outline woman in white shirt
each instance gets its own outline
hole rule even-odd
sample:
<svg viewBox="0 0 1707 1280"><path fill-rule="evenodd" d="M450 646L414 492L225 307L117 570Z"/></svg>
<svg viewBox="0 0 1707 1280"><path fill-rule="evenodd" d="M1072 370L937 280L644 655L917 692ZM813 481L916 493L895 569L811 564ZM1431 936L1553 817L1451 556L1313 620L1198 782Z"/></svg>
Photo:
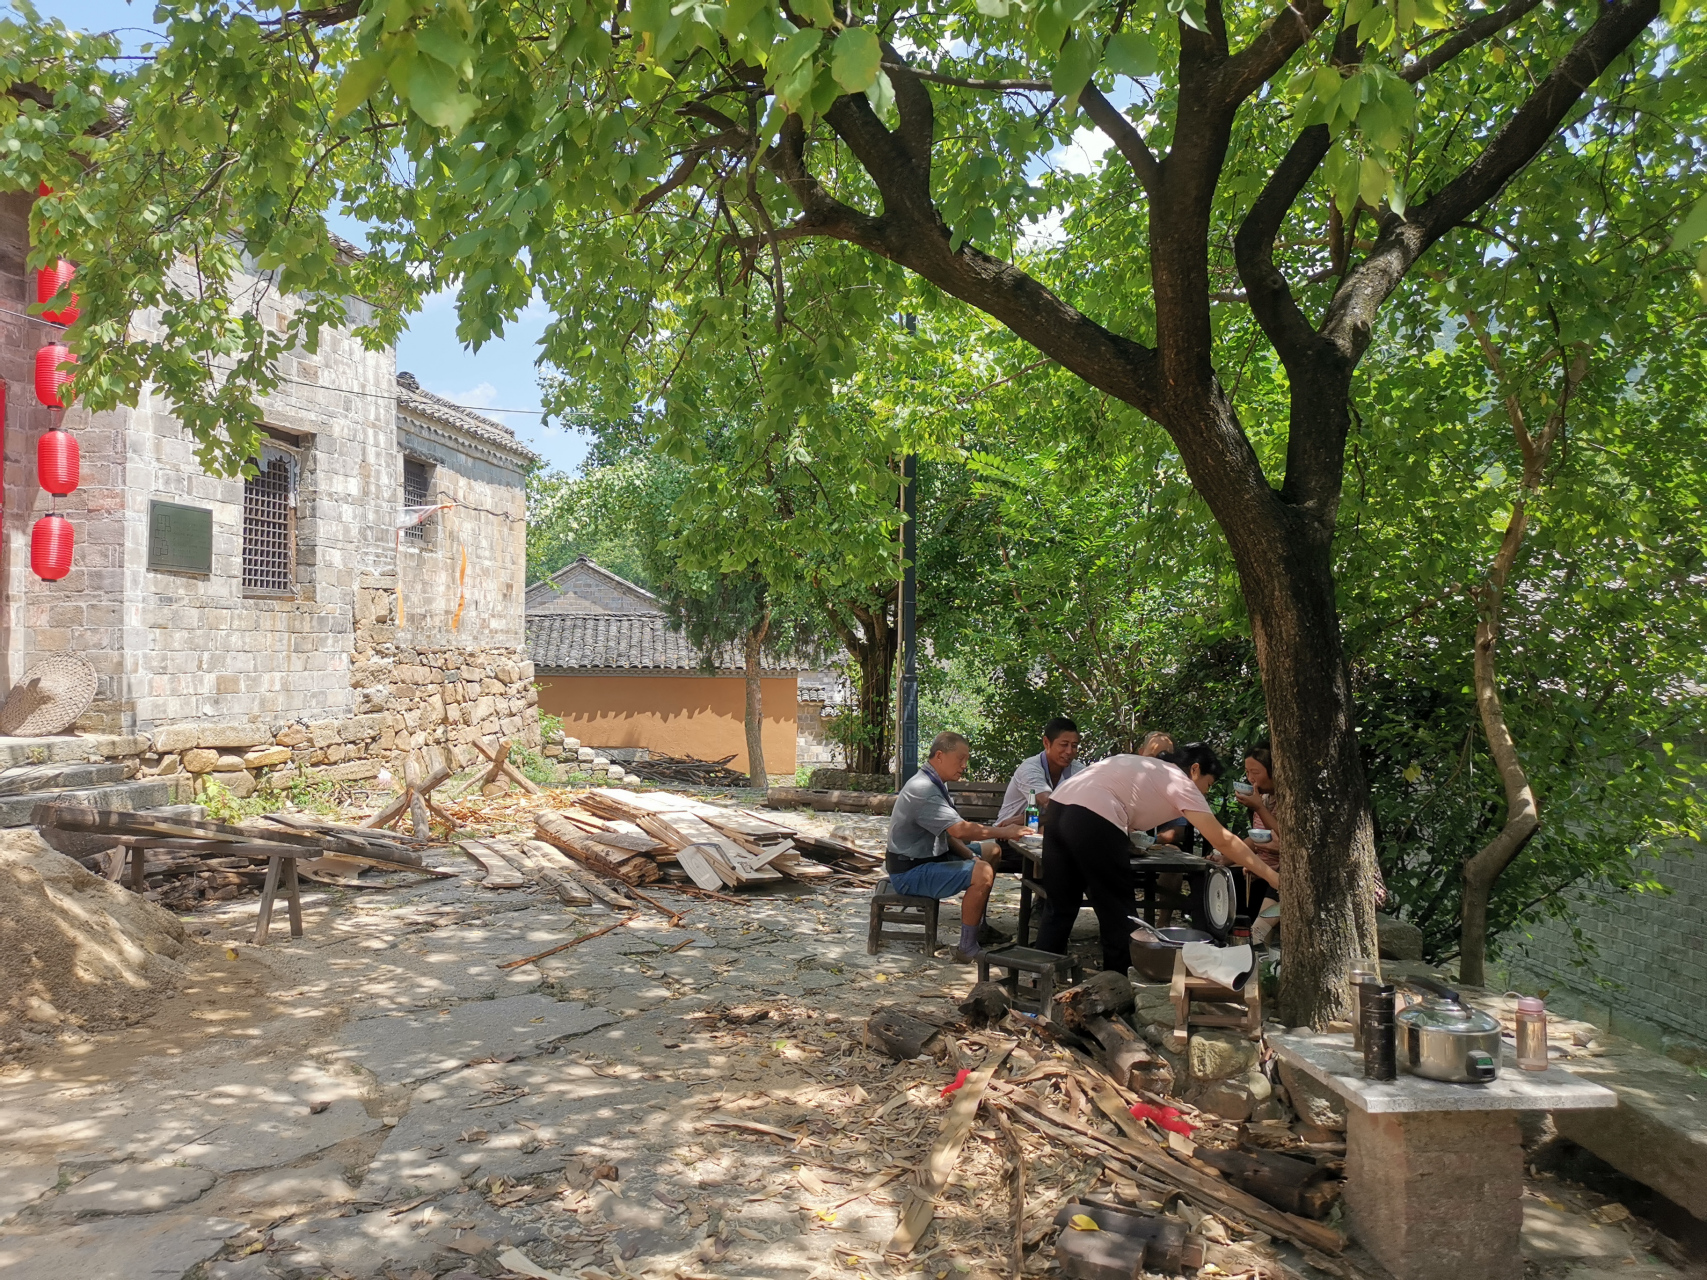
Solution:
<svg viewBox="0 0 1707 1280"><path fill-rule="evenodd" d="M1193 742L1161 758L1122 754L1107 758L1061 784L1053 794L1049 825L1045 828L1042 879L1048 898L1036 946L1046 952L1065 953L1081 904L1087 896L1100 924L1104 968L1122 972L1128 968L1130 920L1136 912L1136 875L1132 869L1130 832L1151 829L1182 816L1231 862L1278 886L1278 874L1214 817L1205 796L1226 771L1211 747Z"/></svg>

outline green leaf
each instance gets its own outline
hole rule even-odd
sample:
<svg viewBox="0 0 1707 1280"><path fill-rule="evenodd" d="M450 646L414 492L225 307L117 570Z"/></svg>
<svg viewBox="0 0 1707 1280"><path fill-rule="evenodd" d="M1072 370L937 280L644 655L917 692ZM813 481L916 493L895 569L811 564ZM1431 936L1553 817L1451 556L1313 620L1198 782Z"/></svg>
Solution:
<svg viewBox="0 0 1707 1280"><path fill-rule="evenodd" d="M873 111L887 123L894 109L894 93L892 83L887 73L880 70L873 83L865 92Z"/></svg>
<svg viewBox="0 0 1707 1280"><path fill-rule="evenodd" d="M794 0L792 7L795 13L808 20L818 27L828 29L835 25L835 16L830 0Z"/></svg>
<svg viewBox="0 0 1707 1280"><path fill-rule="evenodd" d="M472 95L460 92L458 78L453 70L436 59L415 57L406 78L406 92L410 107L428 124L457 133L467 124L478 104Z"/></svg>
<svg viewBox="0 0 1707 1280"><path fill-rule="evenodd" d="M472 79L475 50L457 34L441 23L435 23L416 31L416 44L420 50L456 71L463 79Z"/></svg>
<svg viewBox="0 0 1707 1280"><path fill-rule="evenodd" d="M1104 62L1115 72L1136 78L1154 75L1159 67L1158 52L1150 37L1143 32L1124 30L1110 36L1104 52Z"/></svg>
<svg viewBox="0 0 1707 1280"><path fill-rule="evenodd" d="M1008 0L976 0L976 7L978 12L988 17L999 19L1007 17L1011 7Z"/></svg>
<svg viewBox="0 0 1707 1280"><path fill-rule="evenodd" d="M1360 164L1358 182L1358 194L1363 201L1372 207L1377 207L1387 191L1389 184L1389 177L1384 167L1372 156L1365 156Z"/></svg>
<svg viewBox="0 0 1707 1280"><path fill-rule="evenodd" d="M1051 89L1070 103L1075 103L1079 94L1088 82L1098 63L1098 51L1091 40L1075 35L1062 48L1051 76Z"/></svg>
<svg viewBox="0 0 1707 1280"><path fill-rule="evenodd" d="M836 37L832 46L831 73L835 81L850 93L864 92L875 82L880 69L881 53L880 43L874 30L869 27L860 26L846 29Z"/></svg>
<svg viewBox="0 0 1707 1280"><path fill-rule="evenodd" d="M333 119L348 115L367 101L384 81L387 69L387 59L379 55L370 55L352 65L339 83L333 110Z"/></svg>
<svg viewBox="0 0 1707 1280"><path fill-rule="evenodd" d="M1689 247L1699 240L1707 236L1707 196L1703 196L1678 225L1672 237L1671 247L1680 249Z"/></svg>

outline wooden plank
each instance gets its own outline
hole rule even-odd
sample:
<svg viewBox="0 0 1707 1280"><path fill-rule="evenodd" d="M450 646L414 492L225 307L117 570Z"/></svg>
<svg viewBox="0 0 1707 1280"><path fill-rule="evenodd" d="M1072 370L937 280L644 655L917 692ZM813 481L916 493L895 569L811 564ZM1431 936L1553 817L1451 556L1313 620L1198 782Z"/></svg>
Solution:
<svg viewBox="0 0 1707 1280"><path fill-rule="evenodd" d="M594 899L579 882L518 841L490 839L478 842L482 848L495 854L550 892L567 906L590 906Z"/></svg>
<svg viewBox="0 0 1707 1280"><path fill-rule="evenodd" d="M503 742L496 751L490 750L479 740L475 740L472 745L493 764L493 769L488 772L487 779L482 785L489 785L490 781L495 781L500 771L523 788L527 793L535 795L541 794L541 787L507 762L511 746L508 742Z"/></svg>
<svg viewBox="0 0 1707 1280"><path fill-rule="evenodd" d="M538 837L583 864L633 885L649 883L657 880L661 874L655 861L641 854L600 843L551 810L543 810L535 814L535 826Z"/></svg>
<svg viewBox="0 0 1707 1280"><path fill-rule="evenodd" d="M756 841L765 842L789 838L795 834L794 829L768 820L744 810L728 810L718 809L714 806L705 806L709 811L700 815L712 826L730 836L745 836Z"/></svg>
<svg viewBox="0 0 1707 1280"><path fill-rule="evenodd" d="M486 887L496 889L508 889L519 888L527 883L527 879L507 861L485 847L480 840L464 840L453 847L478 865L485 873L482 882Z"/></svg>
<svg viewBox="0 0 1707 1280"><path fill-rule="evenodd" d="M1010 1040L994 1046L982 1064L957 1091L937 1138L920 1169L917 1184L913 1189L896 1231L885 1248L888 1253L909 1254L934 1217L934 1205L954 1168L994 1072L1016 1045L1018 1041Z"/></svg>
<svg viewBox="0 0 1707 1280"><path fill-rule="evenodd" d="M731 887L779 881L781 874L766 867L738 844L722 835L698 816L684 812L670 812L645 818L642 823L646 830L673 845L678 853L689 844L696 846Z"/></svg>
<svg viewBox="0 0 1707 1280"><path fill-rule="evenodd" d="M680 864L698 887L713 891L722 889L727 884L699 846L687 845L677 851L677 857Z"/></svg>
<svg viewBox="0 0 1707 1280"><path fill-rule="evenodd" d="M615 910L628 911L634 908L635 903L607 879L568 857L559 849L545 841L525 841L524 845L544 859L554 858L561 871L584 889L596 900Z"/></svg>

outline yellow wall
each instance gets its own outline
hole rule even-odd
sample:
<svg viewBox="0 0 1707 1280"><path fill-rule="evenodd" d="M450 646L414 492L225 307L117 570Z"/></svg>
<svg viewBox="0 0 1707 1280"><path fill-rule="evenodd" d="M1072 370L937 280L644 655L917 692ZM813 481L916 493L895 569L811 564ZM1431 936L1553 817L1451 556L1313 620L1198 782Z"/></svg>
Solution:
<svg viewBox="0 0 1707 1280"><path fill-rule="evenodd" d="M661 754L716 760L733 753L732 769L748 771L744 724L745 682L741 677L686 675L539 675L539 712L562 717L565 732L586 744L601 747L644 747ZM762 679L763 735L766 771L774 776L796 772L797 682L793 677Z"/></svg>

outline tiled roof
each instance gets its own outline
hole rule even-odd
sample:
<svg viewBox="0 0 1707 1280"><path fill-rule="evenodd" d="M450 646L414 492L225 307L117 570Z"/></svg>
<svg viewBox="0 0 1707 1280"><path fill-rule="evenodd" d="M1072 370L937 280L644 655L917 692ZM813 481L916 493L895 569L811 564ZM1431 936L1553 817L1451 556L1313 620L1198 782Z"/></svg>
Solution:
<svg viewBox="0 0 1707 1280"><path fill-rule="evenodd" d="M701 671L700 653L664 615L554 614L530 614L526 620L527 653L540 674L564 674L595 671ZM731 675L744 671L744 657L738 645L725 645L716 654L716 670ZM765 675L793 674L792 670L765 668Z"/></svg>
<svg viewBox="0 0 1707 1280"><path fill-rule="evenodd" d="M508 427L421 388L415 375L400 371L396 376L399 407L428 420L460 431L528 461L539 461L538 455L520 443Z"/></svg>
<svg viewBox="0 0 1707 1280"><path fill-rule="evenodd" d="M548 577L528 586L524 605L529 613L662 614L665 609L656 595L642 587L619 576L583 555ZM595 589L593 600L588 600L572 585L578 579L591 578L603 591Z"/></svg>

